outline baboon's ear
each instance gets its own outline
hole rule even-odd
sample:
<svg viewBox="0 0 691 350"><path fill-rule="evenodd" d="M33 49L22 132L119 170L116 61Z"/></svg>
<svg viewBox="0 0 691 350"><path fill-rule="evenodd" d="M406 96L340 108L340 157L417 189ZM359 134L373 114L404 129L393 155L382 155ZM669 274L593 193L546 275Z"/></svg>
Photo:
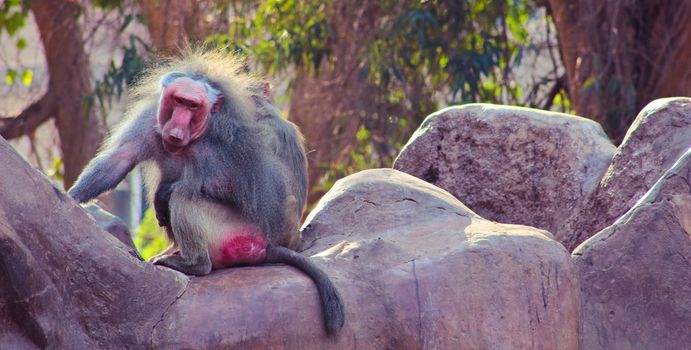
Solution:
<svg viewBox="0 0 691 350"><path fill-rule="evenodd" d="M263 83L262 90L263 94L263 98L267 101L272 101L273 99L273 93L271 84L268 80L264 80Z"/></svg>
<svg viewBox="0 0 691 350"><path fill-rule="evenodd" d="M222 94L219 94L218 96L217 94L217 98L214 104L211 109L211 112L218 112L220 109L223 103L224 97Z"/></svg>

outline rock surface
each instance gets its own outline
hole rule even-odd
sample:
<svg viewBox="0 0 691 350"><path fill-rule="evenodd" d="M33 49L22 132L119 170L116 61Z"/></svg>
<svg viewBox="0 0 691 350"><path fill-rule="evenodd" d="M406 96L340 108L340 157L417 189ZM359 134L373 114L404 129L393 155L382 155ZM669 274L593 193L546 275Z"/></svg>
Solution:
<svg viewBox="0 0 691 350"><path fill-rule="evenodd" d="M498 222L528 225L549 230L562 242L568 239L570 232L564 230L564 223L578 204L593 193L609 164L615 149L599 125L594 121L570 115L517 107L482 104L471 104L445 109L431 115L427 118L401 152L394 164L394 168L406 172L447 190L481 216Z"/></svg>
<svg viewBox="0 0 691 350"><path fill-rule="evenodd" d="M145 263L130 254L130 249L114 237L101 229L66 193L53 187L42 174L31 167L0 137L0 235L0 349L89 349L132 348L136 345L149 344L152 329L170 304L183 292L187 281L186 277Z"/></svg>
<svg viewBox="0 0 691 350"><path fill-rule="evenodd" d="M85 210L101 228L114 236L124 244L132 249L134 256L137 256L133 240L132 239L131 234L127 225L123 220L102 208L101 206L93 202L82 205Z"/></svg>
<svg viewBox="0 0 691 350"><path fill-rule="evenodd" d="M685 97L658 99L647 105L639 114L630 128L615 155L595 194L581 205L565 223L565 231L573 233L563 241L569 250L573 250L580 243L612 223L633 206L691 145L691 98Z"/></svg>
<svg viewBox="0 0 691 350"><path fill-rule="evenodd" d="M603 230L578 247L573 254L580 275L583 305L583 326L582 349L688 349L691 345L691 148L681 158L652 188L636 205L611 226Z"/></svg>
<svg viewBox="0 0 691 350"><path fill-rule="evenodd" d="M316 292L311 282L299 272L281 266L226 269L207 278L191 278L189 289L171 309L156 328L154 342L160 347L222 348L357 349L553 349L577 349L580 303L575 270L568 252L545 231L523 226L498 224L482 219L445 191L406 174L390 169L364 171L338 181L308 218L304 230L304 253L310 255L333 279L346 303L346 324L336 339L324 338ZM215 305L202 317L196 312L201 305ZM199 328L206 328L207 335L199 335ZM213 290L226 289L225 295Z"/></svg>
<svg viewBox="0 0 691 350"><path fill-rule="evenodd" d="M346 303L346 326L336 337L326 337L316 288L305 274L283 265L229 268L204 277L191 277L138 260L129 253L129 248L99 228L71 198L53 187L0 139L0 196L0 344L15 349L58 348L155 348L326 349L549 348L574 349L578 347L580 302L575 267L566 250L546 232L523 226L496 224L480 218L445 191L405 174L390 169L367 171L341 180L310 216L305 233L305 252L333 278Z"/></svg>

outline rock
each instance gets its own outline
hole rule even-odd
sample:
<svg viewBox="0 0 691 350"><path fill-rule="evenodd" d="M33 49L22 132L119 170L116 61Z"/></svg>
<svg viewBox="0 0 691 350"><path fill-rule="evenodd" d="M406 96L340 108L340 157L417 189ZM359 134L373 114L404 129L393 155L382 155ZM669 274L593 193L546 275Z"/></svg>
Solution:
<svg viewBox="0 0 691 350"><path fill-rule="evenodd" d="M366 171L338 182L310 216L305 229L305 252L333 278L346 304L346 327L335 337L326 337L316 288L309 278L292 267L281 265L228 268L203 277L192 277L133 258L123 243L102 231L66 193L53 187L0 139L0 236L0 343L14 348L156 348L267 348L312 349L393 348L397 349L442 348L578 348L580 299L574 263L563 247L546 231L523 226L499 224L482 219L445 191L413 177L390 169Z"/></svg>
<svg viewBox="0 0 691 350"><path fill-rule="evenodd" d="M582 349L688 349L691 344L691 147L678 161L634 206L613 224L595 235L577 248L572 254L580 275L583 306L583 326Z"/></svg>
<svg viewBox="0 0 691 350"><path fill-rule="evenodd" d="M97 204L92 202L82 205L82 206L103 230L107 231L127 246L133 249L135 248L128 226L123 220L107 211ZM136 250L135 252L134 251L136 257Z"/></svg>
<svg viewBox="0 0 691 350"><path fill-rule="evenodd" d="M128 248L117 239L104 231L64 192L51 185L44 175L32 168L0 136L0 234L0 349L112 349L141 348L150 344L151 332L167 309L185 290L187 278L168 269L155 267L132 256Z"/></svg>
<svg viewBox="0 0 691 350"><path fill-rule="evenodd" d="M304 227L303 253L308 255L330 275L340 291L346 305L346 322L343 330L334 338L325 338L317 292L309 279L297 270L283 266L266 266L225 269L203 278L191 278L188 289L170 309L154 329L154 348L416 349L504 349L513 348L578 349L580 300L574 266L567 251L545 231L524 226L500 224L482 219L447 192L413 177L391 169L364 171L341 180L328 192L308 218ZM201 305L214 305L202 314L198 313Z"/></svg>
<svg viewBox="0 0 691 350"><path fill-rule="evenodd" d="M657 99L649 104L638 115L618 149L605 175L592 199L583 203L583 207L575 211L573 216L565 222L565 231L573 232L568 240L564 241L568 249L572 250L580 243L612 223L633 206L691 145L691 97Z"/></svg>
<svg viewBox="0 0 691 350"><path fill-rule="evenodd" d="M610 161L615 149L600 126L595 121L564 114L517 107L482 104L470 104L445 109L429 116L402 150L394 164L394 168L406 172L447 190L480 215L493 221L528 225L548 230L560 241L567 241L571 232L564 229L564 223L578 204L594 192Z"/></svg>

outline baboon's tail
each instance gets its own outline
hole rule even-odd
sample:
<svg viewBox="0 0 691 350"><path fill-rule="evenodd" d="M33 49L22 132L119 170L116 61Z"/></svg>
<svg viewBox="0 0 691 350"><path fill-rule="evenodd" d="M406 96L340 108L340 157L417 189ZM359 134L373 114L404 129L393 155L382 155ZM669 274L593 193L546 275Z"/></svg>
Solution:
<svg viewBox="0 0 691 350"><path fill-rule="evenodd" d="M308 275L315 283L319 292L322 303L327 333L331 335L334 334L342 328L344 323L344 307L340 295L328 276L320 269L307 257L285 247L269 244L266 250L266 263L282 263L296 267Z"/></svg>

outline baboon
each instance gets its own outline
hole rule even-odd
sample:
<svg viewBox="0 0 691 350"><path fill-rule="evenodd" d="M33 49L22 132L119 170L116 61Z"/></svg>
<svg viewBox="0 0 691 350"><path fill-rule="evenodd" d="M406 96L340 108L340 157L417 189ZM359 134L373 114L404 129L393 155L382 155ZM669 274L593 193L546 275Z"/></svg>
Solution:
<svg viewBox="0 0 691 350"><path fill-rule="evenodd" d="M283 263L296 266L312 278L319 291L324 311L327 332L331 335L343 327L344 314L342 301L330 278L306 257L292 250L300 239L299 226L307 196L306 158L301 136L295 125L284 119L272 104L263 81L246 72L240 58L217 51L191 52L183 58L171 60L149 71L132 90L133 100L124 119L96 156L87 166L68 193L79 202L85 202L114 187L139 163L143 165L150 202L154 205L157 217L172 243L168 249L151 260L154 264L162 265L191 275L207 275L213 268L268 263Z"/></svg>

